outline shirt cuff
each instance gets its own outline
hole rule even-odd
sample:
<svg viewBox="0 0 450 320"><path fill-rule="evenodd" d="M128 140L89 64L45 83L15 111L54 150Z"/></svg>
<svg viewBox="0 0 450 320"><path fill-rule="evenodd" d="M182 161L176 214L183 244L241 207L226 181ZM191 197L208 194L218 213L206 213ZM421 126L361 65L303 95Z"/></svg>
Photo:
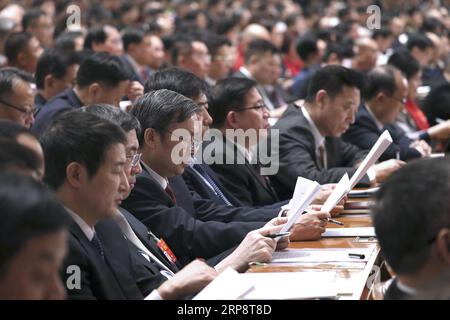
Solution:
<svg viewBox="0 0 450 320"><path fill-rule="evenodd" d="M366 173L369 178L369 179L372 184L375 182L376 182L376 173L374 168L372 167L370 167L367 171Z"/></svg>
<svg viewBox="0 0 450 320"><path fill-rule="evenodd" d="M164 300L160 295L157 290L153 290L150 294L145 297L144 300Z"/></svg>

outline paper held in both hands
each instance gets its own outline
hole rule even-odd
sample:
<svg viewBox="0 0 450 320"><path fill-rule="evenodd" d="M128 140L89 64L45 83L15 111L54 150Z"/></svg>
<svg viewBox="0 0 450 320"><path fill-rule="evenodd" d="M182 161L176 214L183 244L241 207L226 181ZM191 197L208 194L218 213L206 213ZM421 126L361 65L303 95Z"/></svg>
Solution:
<svg viewBox="0 0 450 320"><path fill-rule="evenodd" d="M392 138L387 130L383 132L366 157L362 162L350 180L346 172L340 180L333 191L328 198L322 208L322 211L329 212L339 203L343 197L347 195L354 186L362 179L369 169L371 167L372 167L382 154L392 142Z"/></svg>

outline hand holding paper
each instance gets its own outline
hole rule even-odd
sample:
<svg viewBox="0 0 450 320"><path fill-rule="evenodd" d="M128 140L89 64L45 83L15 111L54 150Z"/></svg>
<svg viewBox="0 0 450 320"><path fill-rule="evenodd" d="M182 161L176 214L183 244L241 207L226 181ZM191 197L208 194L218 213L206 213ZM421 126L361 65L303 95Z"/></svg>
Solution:
<svg viewBox="0 0 450 320"><path fill-rule="evenodd" d="M329 213L350 190L350 181L347 173L346 172L339 182L322 207L321 210Z"/></svg>

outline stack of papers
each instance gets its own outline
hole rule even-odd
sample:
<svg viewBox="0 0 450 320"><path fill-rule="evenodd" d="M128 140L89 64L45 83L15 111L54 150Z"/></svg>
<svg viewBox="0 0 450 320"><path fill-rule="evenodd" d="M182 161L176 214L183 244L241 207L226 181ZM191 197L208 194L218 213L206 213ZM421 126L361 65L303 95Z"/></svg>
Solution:
<svg viewBox="0 0 450 320"><path fill-rule="evenodd" d="M374 188L370 188L361 190L351 190L348 194L349 197L352 198L365 198L374 197L376 193L379 189L379 187L372 187Z"/></svg>
<svg viewBox="0 0 450 320"><path fill-rule="evenodd" d="M361 227L357 228L329 228L322 234L322 238L333 237L375 237L375 232L374 227Z"/></svg>
<svg viewBox="0 0 450 320"><path fill-rule="evenodd" d="M367 262L374 249L372 248L352 248L348 249L340 248L329 248L325 249L289 249L281 251L278 251L273 254L272 263L293 263L316 262L326 263L329 262ZM360 259L351 254L361 255Z"/></svg>

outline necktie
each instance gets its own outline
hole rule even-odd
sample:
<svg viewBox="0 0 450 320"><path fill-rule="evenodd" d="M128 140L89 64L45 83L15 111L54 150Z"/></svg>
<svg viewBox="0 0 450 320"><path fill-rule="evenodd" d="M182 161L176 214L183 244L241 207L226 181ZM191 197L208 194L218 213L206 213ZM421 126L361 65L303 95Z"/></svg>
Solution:
<svg viewBox="0 0 450 320"><path fill-rule="evenodd" d="M103 247L100 240L96 234L95 232L94 235L91 241L91 243L98 253L102 259L103 261L104 259L104 252Z"/></svg>
<svg viewBox="0 0 450 320"><path fill-rule="evenodd" d="M214 192L226 205L231 206L232 206L231 202L228 200L221 190L217 185L209 174L203 169L201 165L197 164L196 163L193 167L195 171L196 171L207 181Z"/></svg>
<svg viewBox="0 0 450 320"><path fill-rule="evenodd" d="M169 196L174 204L176 204L176 198L174 193L172 189L168 183L165 189L165 191Z"/></svg>
<svg viewBox="0 0 450 320"><path fill-rule="evenodd" d="M130 225L124 216L119 212L115 217L115 221L116 221L125 237L143 253L150 257L150 259L158 265L160 269L165 270L172 276L175 274L163 263L143 244L132 229Z"/></svg>
<svg viewBox="0 0 450 320"><path fill-rule="evenodd" d="M318 149L318 163L320 167L320 169L326 169L327 166L325 146L322 144L321 144Z"/></svg>

